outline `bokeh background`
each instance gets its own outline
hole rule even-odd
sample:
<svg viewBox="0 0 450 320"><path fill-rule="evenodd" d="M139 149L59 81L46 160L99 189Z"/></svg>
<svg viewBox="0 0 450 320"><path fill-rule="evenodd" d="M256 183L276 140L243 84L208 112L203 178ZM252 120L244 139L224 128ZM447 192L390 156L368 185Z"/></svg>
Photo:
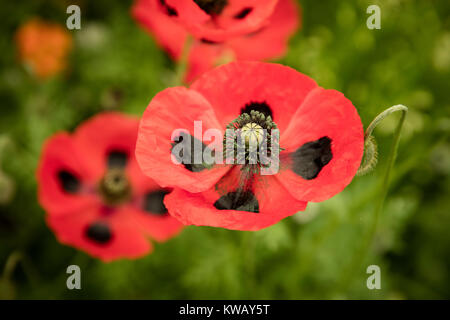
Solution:
<svg viewBox="0 0 450 320"><path fill-rule="evenodd" d="M309 205L307 210L262 231L242 232L205 227L188 227L177 237L164 244L157 244L153 253L139 260L122 260L106 264L72 248L59 244L44 222L44 212L37 203L35 172L43 141L57 131L73 129L82 121L103 110L116 110L140 116L152 97L171 83L175 67L172 61L134 21L129 14L132 1L67 1L55 0L11 1L1 0L0 16L0 298L80 299L118 298L127 299L377 299L450 299L450 99L450 3L444 0L326 1L300 0L303 11L303 27L292 39L287 56L280 61L312 77L322 86L342 91L356 105L365 126L380 112L390 106L401 103L411 108L403 132L391 187L371 245L363 250L374 222L374 211L379 200L386 160L398 117L392 114L375 132L379 146L380 161L375 171L363 177L356 177L347 189L328 201ZM36 80L17 58L14 35L19 26L34 16L65 25L69 4L79 4L82 11L82 29L70 31L74 43L67 72L45 81ZM66 267L72 264L80 265L82 272L82 291L66 289ZM381 290L368 290L366 268L373 263L381 267ZM381 9L381 30L368 30L366 7L377 3Z"/></svg>

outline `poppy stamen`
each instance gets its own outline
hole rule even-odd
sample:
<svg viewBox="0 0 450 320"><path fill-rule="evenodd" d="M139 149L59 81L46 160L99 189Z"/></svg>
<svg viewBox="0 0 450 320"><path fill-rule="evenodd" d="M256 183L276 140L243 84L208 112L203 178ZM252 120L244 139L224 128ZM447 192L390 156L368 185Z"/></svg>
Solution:
<svg viewBox="0 0 450 320"><path fill-rule="evenodd" d="M245 112L227 125L226 130L234 130L237 134L230 138L234 141L229 141L230 137L226 134L223 141L224 151L224 155L228 158L232 154L236 163L243 164L245 168L255 173L259 173L260 167L267 167L270 165L267 161L271 157L273 144L275 145L272 140L271 129L277 129L277 124L273 121L271 116L259 111L251 110L249 112ZM241 152L243 147L246 152ZM230 150L230 145L233 148Z"/></svg>
<svg viewBox="0 0 450 320"><path fill-rule="evenodd" d="M253 122L249 123L245 124L241 130L241 136L242 140L244 140L247 146L253 144L259 144L263 141L264 131L261 125L258 124Z"/></svg>
<svg viewBox="0 0 450 320"><path fill-rule="evenodd" d="M122 169L113 168L108 170L102 179L99 186L99 192L103 199L105 204L113 206L120 204L128 200L131 194L131 187L128 179L125 173Z"/></svg>

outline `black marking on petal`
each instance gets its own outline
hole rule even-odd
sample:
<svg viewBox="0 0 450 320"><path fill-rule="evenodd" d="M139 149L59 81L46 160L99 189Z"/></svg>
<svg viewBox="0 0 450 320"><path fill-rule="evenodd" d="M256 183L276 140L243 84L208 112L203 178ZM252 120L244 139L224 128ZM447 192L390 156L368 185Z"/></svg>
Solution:
<svg viewBox="0 0 450 320"><path fill-rule="evenodd" d="M196 138L184 132L181 132L180 136L178 136L172 144L172 154L174 155L178 162L182 163L186 169L192 172L199 172L207 168L204 164L194 164L194 159L195 145L196 141L201 144L201 149L202 155L201 159L203 159L203 152L208 147ZM181 143L184 145L182 150L177 154L173 151L174 147ZM190 136L190 146L186 145L188 140L183 138L189 136ZM185 150L187 153L187 155L184 155ZM184 161L186 157L187 161Z"/></svg>
<svg viewBox="0 0 450 320"><path fill-rule="evenodd" d="M67 192L68 193L77 193L79 190L81 186L80 180L74 175L70 172L66 170L62 170L57 173L57 175L58 179L63 190Z"/></svg>
<svg viewBox="0 0 450 320"><path fill-rule="evenodd" d="M265 102L252 102L254 101L247 103L241 110L240 114L247 113L249 115L252 110L257 111L263 113L267 118L267 116L271 116L272 120L274 120L273 113L269 105Z"/></svg>
<svg viewBox="0 0 450 320"><path fill-rule="evenodd" d="M247 7L243 9L234 16L234 18L240 20L240 19L244 19L249 14L253 11L253 8L249 7Z"/></svg>
<svg viewBox="0 0 450 320"><path fill-rule="evenodd" d="M220 15L223 10L228 3L228 0L194 0L195 3L204 11L208 14L213 15Z"/></svg>
<svg viewBox="0 0 450 320"><path fill-rule="evenodd" d="M213 41L205 38L201 38L200 41L205 44L216 45L221 43L219 42Z"/></svg>
<svg viewBox="0 0 450 320"><path fill-rule="evenodd" d="M163 190L156 190L158 191L153 191L148 193L144 196L144 200L143 209L149 213L151 214L160 215L166 215L168 211L164 204L163 200L165 196L169 193L169 191Z"/></svg>
<svg viewBox="0 0 450 320"><path fill-rule="evenodd" d="M292 171L303 178L307 180L311 180L317 177L320 172L324 166L328 164L331 160L333 156L331 150L331 139L327 137L322 137L320 139L306 143L299 148L291 155L293 162Z"/></svg>
<svg viewBox="0 0 450 320"><path fill-rule="evenodd" d="M166 14L169 16L178 16L178 12L172 7L168 5L167 4L165 0L159 0L161 5L165 8Z"/></svg>
<svg viewBox="0 0 450 320"><path fill-rule="evenodd" d="M113 150L108 153L107 158L107 164L109 168L123 168L126 166L128 158L128 154L126 152L118 150Z"/></svg>
<svg viewBox="0 0 450 320"><path fill-rule="evenodd" d="M112 238L112 233L110 228L106 223L102 222L97 222L90 224L87 228L85 232L86 237L87 237L91 240L99 244L107 244Z"/></svg>
<svg viewBox="0 0 450 320"><path fill-rule="evenodd" d="M235 190L237 191L230 192L223 196L218 199L213 205L219 210L231 210L246 211L255 213L259 213L259 205L258 201L252 192L249 190L241 191L243 190Z"/></svg>

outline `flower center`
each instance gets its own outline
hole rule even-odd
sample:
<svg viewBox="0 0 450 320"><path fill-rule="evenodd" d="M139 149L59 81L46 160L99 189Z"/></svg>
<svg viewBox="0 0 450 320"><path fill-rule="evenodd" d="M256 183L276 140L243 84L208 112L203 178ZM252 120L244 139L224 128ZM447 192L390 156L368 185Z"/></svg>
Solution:
<svg viewBox="0 0 450 320"><path fill-rule="evenodd" d="M99 192L105 204L113 206L120 204L128 200L131 194L131 187L128 179L123 169L115 168L110 168L106 173L102 179L99 186Z"/></svg>
<svg viewBox="0 0 450 320"><path fill-rule="evenodd" d="M204 11L208 14L212 14L219 15L223 10L228 3L228 0L194 0L195 3Z"/></svg>
<svg viewBox="0 0 450 320"><path fill-rule="evenodd" d="M278 139L274 140L274 135L271 129L277 129L277 125L273 121L271 116L259 111L252 110L245 112L226 126L227 131L225 135L223 143L224 147L224 155L227 161L231 158L234 164L243 164L245 168L249 169L254 173L258 173L261 166L266 167L270 167L272 152L273 148L279 148Z"/></svg>
<svg viewBox="0 0 450 320"><path fill-rule="evenodd" d="M263 130L262 126L256 123L251 122L244 125L241 130L241 137L243 141L245 141L246 145L254 145L259 144L262 142L264 134L264 130Z"/></svg>

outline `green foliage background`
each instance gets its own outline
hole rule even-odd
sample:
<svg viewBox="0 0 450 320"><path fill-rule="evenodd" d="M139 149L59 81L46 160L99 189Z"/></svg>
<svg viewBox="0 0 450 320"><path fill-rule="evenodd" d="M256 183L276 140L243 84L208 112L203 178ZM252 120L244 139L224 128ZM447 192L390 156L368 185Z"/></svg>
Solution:
<svg viewBox="0 0 450 320"><path fill-rule="evenodd" d="M37 203L35 171L43 140L59 130L72 130L82 121L100 111L113 109L140 115L152 97L170 84L175 66L128 14L132 1L62 1L58 0L14 1L1 0L0 8L0 155L1 159L0 192L0 298L43 298L206 299L250 298L267 299L385 299L450 298L450 196L449 100L450 44L450 6L448 1L392 0L322 1L302 0L303 27L292 40L288 55L280 61L312 77L322 86L342 91L356 106L366 127L381 110L401 102L411 108L403 132L388 199L379 221L376 236L368 251L363 249L374 221L374 211L382 189L381 180L398 116L390 116L375 132L380 151L380 163L373 173L355 179L345 191L323 203L309 205L307 210L259 232L240 232L204 227L188 227L177 237L164 244L157 244L154 253L140 260L103 263L77 250L59 244L45 224L43 211ZM17 60L13 36L19 25L35 15L65 25L67 5L75 3L82 7L82 30L72 32L75 44L68 73L45 82L35 80ZM66 270L69 264L78 264L82 270L82 290L66 290ZM371 263L381 266L382 290L368 290L366 269ZM377 3L381 9L381 30L368 30L366 7Z"/></svg>

